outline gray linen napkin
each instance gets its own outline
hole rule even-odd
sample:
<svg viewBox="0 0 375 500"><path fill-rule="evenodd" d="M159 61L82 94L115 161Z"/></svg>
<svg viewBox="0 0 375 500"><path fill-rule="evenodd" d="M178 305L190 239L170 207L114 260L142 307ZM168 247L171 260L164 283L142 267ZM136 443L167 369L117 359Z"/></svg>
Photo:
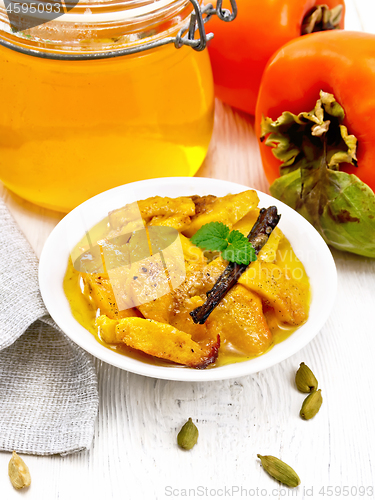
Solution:
<svg viewBox="0 0 375 500"><path fill-rule="evenodd" d="M42 455L73 453L91 447L98 407L97 377L91 357L66 337L49 316L40 295L38 283L38 260L0 197L0 450Z"/></svg>

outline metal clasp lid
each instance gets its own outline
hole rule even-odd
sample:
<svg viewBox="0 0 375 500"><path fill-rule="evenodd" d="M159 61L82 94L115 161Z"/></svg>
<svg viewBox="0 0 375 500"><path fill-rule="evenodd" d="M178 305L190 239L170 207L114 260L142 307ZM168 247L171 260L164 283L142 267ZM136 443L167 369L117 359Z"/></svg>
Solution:
<svg viewBox="0 0 375 500"><path fill-rule="evenodd" d="M205 49L208 41L214 37L213 33L206 33L204 25L210 20L212 16L217 15L223 22L231 22L237 17L237 9L236 0L230 0L231 7L231 11L222 7L223 0L217 0L215 9L211 3L202 7L197 0L190 0L195 10L191 15L189 24L183 27L175 37L170 37L136 46L104 52L88 53L60 53L46 52L33 48L28 48L14 44L6 40L0 39L0 44L8 48L18 52L40 58L60 60L80 60L107 59L146 51L158 47L173 43L177 49L185 45L190 47L197 51L201 51ZM199 38L195 39L195 33L199 31Z"/></svg>
<svg viewBox="0 0 375 500"><path fill-rule="evenodd" d="M181 29L174 40L175 47L179 48L185 45L192 47L195 51L201 51L205 49L208 41L214 37L213 33L206 34L204 24L210 20L213 15L217 15L223 22L231 22L237 17L237 6L235 0L230 0L231 7L231 11L222 7L223 0L217 0L216 10L211 3L201 8L201 7L197 0L190 0L194 8L194 13L191 15L190 24ZM199 34L199 39L195 39L195 34L198 30Z"/></svg>

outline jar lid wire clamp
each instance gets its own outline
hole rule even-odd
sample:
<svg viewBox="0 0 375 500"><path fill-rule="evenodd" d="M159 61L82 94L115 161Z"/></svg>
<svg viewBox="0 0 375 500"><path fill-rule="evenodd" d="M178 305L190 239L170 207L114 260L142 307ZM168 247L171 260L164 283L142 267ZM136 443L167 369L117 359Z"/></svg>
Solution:
<svg viewBox="0 0 375 500"><path fill-rule="evenodd" d="M198 0L190 0L193 6L194 11L190 17L190 22L181 29L179 31L175 37L168 37L155 41L149 42L137 47L131 47L97 53L73 54L50 53L44 52L29 48L18 46L6 40L0 39L0 45L10 49L24 54L46 59L65 60L82 60L105 59L142 52L162 46L172 44L178 49L185 45L190 47L196 51L201 51L205 49L208 41L212 39L215 34L206 32L204 24L210 20L212 16L217 15L219 19L225 22L231 22L237 17L237 9L236 0L230 0L231 10L222 7L223 0L217 0L216 9L211 3L205 6L201 6ZM199 32L199 38L195 38L195 32Z"/></svg>

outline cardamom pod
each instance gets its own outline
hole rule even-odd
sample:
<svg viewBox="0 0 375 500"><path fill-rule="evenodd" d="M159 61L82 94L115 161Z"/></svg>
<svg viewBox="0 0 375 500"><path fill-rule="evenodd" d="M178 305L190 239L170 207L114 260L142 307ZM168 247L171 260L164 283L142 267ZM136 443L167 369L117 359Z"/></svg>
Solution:
<svg viewBox="0 0 375 500"><path fill-rule="evenodd" d="M180 447L186 450L189 450L193 448L197 442L199 434L198 430L194 423L192 422L192 418L189 418L187 422L183 426L180 431L177 437L177 442Z"/></svg>
<svg viewBox="0 0 375 500"><path fill-rule="evenodd" d="M8 466L8 473L13 487L17 489L21 489L30 486L31 482L31 478L29 470L27 466L21 457L20 458L14 450Z"/></svg>
<svg viewBox="0 0 375 500"><path fill-rule="evenodd" d="M263 467L267 473L277 480L289 487L293 488L299 485L301 481L299 477L295 471L288 465L279 459L273 456L262 456L258 454L257 456L261 461Z"/></svg>
<svg viewBox="0 0 375 500"><path fill-rule="evenodd" d="M296 374L295 380L298 390L304 393L308 393L317 390L318 386L318 382L316 378L311 370L305 363L301 363L299 368Z"/></svg>
<svg viewBox="0 0 375 500"><path fill-rule="evenodd" d="M311 393L304 401L301 408L300 415L303 419L308 420L314 417L318 412L322 404L323 400L320 389Z"/></svg>

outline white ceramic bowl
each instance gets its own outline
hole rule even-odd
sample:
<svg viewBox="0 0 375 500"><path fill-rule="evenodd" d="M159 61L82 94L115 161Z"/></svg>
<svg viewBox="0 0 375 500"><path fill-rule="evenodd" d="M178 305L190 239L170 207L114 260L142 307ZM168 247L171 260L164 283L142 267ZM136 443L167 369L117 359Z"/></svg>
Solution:
<svg viewBox="0 0 375 500"><path fill-rule="evenodd" d="M276 205L282 215L279 226L291 243L295 252L305 266L312 288L312 299L308 321L284 341L274 346L269 352L255 359L205 370L199 370L176 366L157 366L122 355L103 346L83 327L74 318L63 290L63 280L72 247L82 238L84 231L103 219L110 211L135 201L157 195L173 197L184 195L202 195L211 194L219 196L243 191L250 188L239 184L206 178L187 178L177 177L147 180L124 185L102 193L90 199L69 213L54 229L46 242L40 259L39 278L41 293L49 313L65 333L77 344L96 357L114 366L142 375L158 378L183 381L208 381L232 378L246 375L260 371L278 363L292 355L309 343L320 330L328 318L335 299L337 280L336 268L329 249L319 234L303 217L286 205L266 194L258 192L261 207Z"/></svg>

